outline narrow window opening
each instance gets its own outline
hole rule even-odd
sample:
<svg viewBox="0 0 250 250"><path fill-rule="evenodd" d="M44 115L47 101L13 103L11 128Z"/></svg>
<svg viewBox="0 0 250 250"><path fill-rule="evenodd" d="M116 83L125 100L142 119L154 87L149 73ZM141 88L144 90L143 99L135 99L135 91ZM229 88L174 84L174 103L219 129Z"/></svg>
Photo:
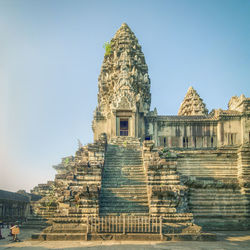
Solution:
<svg viewBox="0 0 250 250"><path fill-rule="evenodd" d="M186 148L188 147L188 138L187 137L183 137L183 147Z"/></svg>
<svg viewBox="0 0 250 250"><path fill-rule="evenodd" d="M120 136L128 136L128 119L121 119L120 122Z"/></svg>

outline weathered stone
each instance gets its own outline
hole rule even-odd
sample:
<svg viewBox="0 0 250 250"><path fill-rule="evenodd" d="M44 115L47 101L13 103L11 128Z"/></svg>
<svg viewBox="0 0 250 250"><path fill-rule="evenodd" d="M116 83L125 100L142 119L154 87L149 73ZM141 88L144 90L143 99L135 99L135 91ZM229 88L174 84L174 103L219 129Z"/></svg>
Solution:
<svg viewBox="0 0 250 250"><path fill-rule="evenodd" d="M195 115L205 115L208 113L208 109L207 111L206 106L203 102L203 101L198 94L193 88L194 87L190 87L182 103L178 112L178 115L188 116Z"/></svg>
<svg viewBox="0 0 250 250"><path fill-rule="evenodd" d="M41 194L43 198L34 205L35 212L51 220L53 225L41 236L60 240L65 233L69 235L78 227L80 234L74 236L79 239L86 233L85 238L97 238L98 234L87 235L86 231L87 225L91 226L88 218L114 215L121 219L120 215L133 216L141 216L161 219L162 228L165 239L171 238L202 238L201 228L226 230L246 229L250 227L250 204L250 151L249 147L250 113L250 99L243 96L231 98L227 110L212 110L210 114L202 100L194 89L190 87L182 103L177 116L159 116L156 109L150 111L151 98L148 71L144 56L134 34L127 25L123 24L110 43L110 50L106 50L98 82L98 104L95 111L92 125L95 142L79 148L74 156L63 158L61 163L55 167L57 174L54 181L34 188L34 192ZM108 226L114 225L109 216ZM96 222L92 226L97 226Z"/></svg>

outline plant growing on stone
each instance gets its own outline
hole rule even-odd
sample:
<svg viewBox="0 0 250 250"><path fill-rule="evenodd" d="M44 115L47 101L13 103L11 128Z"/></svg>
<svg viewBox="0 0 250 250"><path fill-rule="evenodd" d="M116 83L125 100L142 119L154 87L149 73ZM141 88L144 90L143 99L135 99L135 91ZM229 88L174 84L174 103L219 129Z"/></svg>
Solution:
<svg viewBox="0 0 250 250"><path fill-rule="evenodd" d="M112 54L111 53L111 43L109 42L105 42L103 46L103 47L105 50L105 56Z"/></svg>
<svg viewBox="0 0 250 250"><path fill-rule="evenodd" d="M127 141L124 141L123 144L123 145L126 149L127 145Z"/></svg>
<svg viewBox="0 0 250 250"><path fill-rule="evenodd" d="M64 158L64 164L67 165L68 165L70 161L69 157L68 156L65 160Z"/></svg>

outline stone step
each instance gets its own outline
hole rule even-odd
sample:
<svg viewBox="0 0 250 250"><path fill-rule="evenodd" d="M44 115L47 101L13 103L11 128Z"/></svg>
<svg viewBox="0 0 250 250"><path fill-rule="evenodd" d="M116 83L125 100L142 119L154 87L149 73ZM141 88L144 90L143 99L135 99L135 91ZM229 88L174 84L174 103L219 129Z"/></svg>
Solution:
<svg viewBox="0 0 250 250"><path fill-rule="evenodd" d="M105 199L112 199L112 198L116 199L120 198L118 199L135 200L137 198L141 200L147 200L147 194L146 194L142 192L138 193L135 189L134 192L119 192L117 189L117 192L110 192L112 191L106 192L101 192L100 200Z"/></svg>
<svg viewBox="0 0 250 250"><path fill-rule="evenodd" d="M213 197L193 197L193 196L189 198L189 201L192 202L206 202L204 203L208 202L211 203L216 202L214 203L219 202L223 202L221 203L226 202L228 203L233 202L244 202L248 199L242 195L241 197L221 197L223 196L215 197L211 196Z"/></svg>
<svg viewBox="0 0 250 250"><path fill-rule="evenodd" d="M142 164L142 159L137 157L131 157L129 156L125 158L118 158L106 157L105 159L105 163L114 163L119 162L117 163L129 162L127 163L136 162L141 162Z"/></svg>
<svg viewBox="0 0 250 250"><path fill-rule="evenodd" d="M217 199L222 200L239 199L244 199L244 195L239 193L238 194L228 193L222 194L224 193L209 193L209 191L206 195L206 193L190 193L189 198L190 196L190 200L194 199L195 200L215 200Z"/></svg>
<svg viewBox="0 0 250 250"><path fill-rule="evenodd" d="M118 202L123 202L128 203L126 202L131 203L129 202L136 203L148 203L148 199L142 196L142 197L136 195L134 198L132 195L129 197L124 196L120 195L122 196L118 196L114 195L116 196L111 197L113 196L104 196L100 198L100 202L104 203L108 203L112 204Z"/></svg>
<svg viewBox="0 0 250 250"><path fill-rule="evenodd" d="M240 189L235 190L231 189L224 189L226 188L218 189L211 188L205 189L200 188L194 189L195 188L190 188L190 192L194 194L196 193L203 194L201 193L208 195L206 194L217 195L222 194L223 196L226 195L234 195L234 194L238 195L242 194L240 192Z"/></svg>
<svg viewBox="0 0 250 250"><path fill-rule="evenodd" d="M108 157L109 156L115 156L119 157L117 156L123 157L127 155L133 155L137 156L142 157L141 152L142 151L133 151L132 149L130 150L125 150L121 149L123 150L114 149L116 150L112 149L107 149L106 153Z"/></svg>
<svg viewBox="0 0 250 250"><path fill-rule="evenodd" d="M106 181L102 183L102 188L112 187L116 188L114 187L123 187L123 186L125 187L137 185L135 186L142 186L146 188L146 182L141 180L142 181L137 180L133 180L127 179L128 180L120 179L121 180L117 179L110 179L110 182Z"/></svg>
<svg viewBox="0 0 250 250"><path fill-rule="evenodd" d="M143 159L142 158L141 154L124 154L124 153L120 155L116 153L112 154L106 153L105 158L105 160L115 160L113 159L118 160L131 160L133 159L138 161Z"/></svg>
<svg viewBox="0 0 250 250"><path fill-rule="evenodd" d="M108 189L112 189L110 188L117 189L126 189L126 191L134 190L138 190L138 191L145 188L146 191L146 187L147 187L145 182L131 181L125 181L121 182L113 181L108 182L104 181L106 182L102 183L101 189L103 190Z"/></svg>
<svg viewBox="0 0 250 250"><path fill-rule="evenodd" d="M117 167L121 166L119 167L126 166L142 166L142 162L140 161L132 161L134 160L128 161L121 161L111 160L113 161L109 161L105 162L105 165L108 166L112 167L117 166Z"/></svg>
<svg viewBox="0 0 250 250"><path fill-rule="evenodd" d="M144 190L139 191L139 192L136 190L131 190L127 191L115 190L113 189L109 191L109 193L105 191L101 191L100 199L102 199L104 197L115 196L123 198L124 197L131 197L136 196L140 198L146 197L144 196L148 194L144 192Z"/></svg>
<svg viewBox="0 0 250 250"><path fill-rule="evenodd" d="M115 197L119 197L119 199L124 200L136 202L138 201L139 202L146 202L148 201L148 197L141 195L135 195L133 196L132 194L122 195L124 194L119 194L119 196L115 196ZM113 196L107 194L105 195L101 195L103 196L99 199L102 201L107 202L113 202L114 198L114 194Z"/></svg>
<svg viewBox="0 0 250 250"><path fill-rule="evenodd" d="M136 165L136 166L140 164L142 165L143 161L141 160L136 159L136 160L131 159L127 160L121 159L107 159L106 157L105 161L105 165L107 166L112 165L119 165L119 166L123 165L127 165L131 166Z"/></svg>
<svg viewBox="0 0 250 250"><path fill-rule="evenodd" d="M103 185L111 183L122 185L124 183L129 183L135 185L139 185L143 184L146 185L146 181L145 178L141 177L136 177L138 178L134 177L133 178L131 177L125 177L127 176L122 177L118 177L112 176L114 177L110 177L109 180L107 180L103 181ZM107 179L109 178L104 178Z"/></svg>
<svg viewBox="0 0 250 250"><path fill-rule="evenodd" d="M149 210L148 206L137 206L139 207L133 206L134 207L115 206L111 207L113 206L107 207L106 205L105 207L101 207L100 209L100 213L131 213L141 212L145 212L145 213L149 211Z"/></svg>
<svg viewBox="0 0 250 250"><path fill-rule="evenodd" d="M124 171L114 171L108 170L110 171L104 171L102 177L118 176L133 177L144 177L145 180L146 178L146 177L144 173L139 171L129 171L131 172L127 171L126 172Z"/></svg>
<svg viewBox="0 0 250 250"><path fill-rule="evenodd" d="M103 171L103 173L108 172L113 172L117 174L120 174L124 172L125 173L142 174L146 175L144 174L144 170L142 166L140 165L136 166L130 166L132 167L124 166L110 166L106 167Z"/></svg>
<svg viewBox="0 0 250 250"><path fill-rule="evenodd" d="M138 182L139 183L145 183L146 185L146 181L145 177L141 176L133 176L135 177L129 176L125 176L127 175L121 176L106 175L105 174L104 179L102 183L119 182L130 181L135 184Z"/></svg>
<svg viewBox="0 0 250 250"><path fill-rule="evenodd" d="M120 213L104 212L106 213L102 212L101 216L116 216ZM147 212L136 212L136 216L149 216L149 213ZM132 213L123 213L122 212L123 216L129 216L134 214Z"/></svg>
<svg viewBox="0 0 250 250"><path fill-rule="evenodd" d="M168 182L164 181L160 182L159 181L153 182L148 181L148 185L153 186L151 185L156 186L171 186L175 185L176 186L180 186L180 181L166 181Z"/></svg>
<svg viewBox="0 0 250 250"><path fill-rule="evenodd" d="M108 145L107 150L105 157L105 163L103 171L100 198L100 214L104 214L135 213L144 213L148 214L149 209L148 204L146 184L146 178L142 164L142 158L141 151L136 151L132 149L126 149L122 147L116 146L112 146Z"/></svg>
<svg viewBox="0 0 250 250"><path fill-rule="evenodd" d="M110 196L103 196L100 200L101 203L110 203L112 205L114 203L120 202L129 203L137 203L139 204L144 203L148 203L148 199L144 197L138 197L140 196L132 197L133 196L129 197L124 197L112 196L114 197Z"/></svg>
<svg viewBox="0 0 250 250"><path fill-rule="evenodd" d="M123 152L112 150L107 150L106 154L104 155L107 157L119 157L132 156L136 156L140 158L142 157L141 154L141 152L139 151L130 151L132 152L127 151Z"/></svg>
<svg viewBox="0 0 250 250"><path fill-rule="evenodd" d="M82 233L86 233L87 226L85 225L83 226L86 228L81 229L81 230L73 228L74 227L70 228L57 228L59 229L55 228L55 229L53 228L52 230L50 229L52 231L54 232L52 233L58 234L63 233L67 234L66 233L70 234L68 233L73 234ZM43 233L50 233L50 231L48 230L43 230Z"/></svg>
<svg viewBox="0 0 250 250"><path fill-rule="evenodd" d="M121 159L130 159L127 157L130 157L136 159L142 159L142 156L140 152L134 153L118 152L108 152L105 154L105 158L108 159L112 158Z"/></svg>
<svg viewBox="0 0 250 250"><path fill-rule="evenodd" d="M124 182L120 183L103 183L102 188L102 189L109 188L125 188L130 190L132 189L136 190L137 189L142 189L146 190L146 186L145 183L140 183L142 184L136 183L136 184L135 186L133 182Z"/></svg>
<svg viewBox="0 0 250 250"><path fill-rule="evenodd" d="M131 157L132 159L141 160L142 158L142 156L140 152L135 154L131 153L120 153L116 152L112 153L107 152L105 156L106 159L122 159L126 160L124 159L129 160Z"/></svg>
<svg viewBox="0 0 250 250"><path fill-rule="evenodd" d="M106 174L112 174L119 175L124 174L133 176L136 175L141 176L139 175L144 176L146 177L142 168L141 169L139 168L134 168L130 169L130 171L126 169L122 168L110 167L108 168L103 171L103 175Z"/></svg>
<svg viewBox="0 0 250 250"><path fill-rule="evenodd" d="M195 207L191 205L190 204L190 208L193 213L197 214L212 214L217 213L222 215L227 214L236 214L234 215L241 214L249 214L249 211L245 211L247 210L243 208L245 207L240 206L236 207L224 206L195 206Z"/></svg>
<svg viewBox="0 0 250 250"><path fill-rule="evenodd" d="M198 211L192 211L194 215L195 218L214 218L212 219L219 218L234 218L238 219L237 218L249 216L250 215L245 212L237 212L239 211L233 212L226 212L219 210L217 211L206 212ZM225 220L224 223L226 222Z"/></svg>
<svg viewBox="0 0 250 250"><path fill-rule="evenodd" d="M101 206L110 207L125 207L123 206L130 207L148 207L148 205L147 201L125 201L127 200L120 201L116 201L115 199L115 201L111 203L110 201L105 201L101 199L100 204Z"/></svg>
<svg viewBox="0 0 250 250"><path fill-rule="evenodd" d="M174 180L178 180L181 178L177 175L164 175L160 176L148 176L147 180L148 179L150 181L156 181L167 180L165 181L171 180L169 181Z"/></svg>
<svg viewBox="0 0 250 250"><path fill-rule="evenodd" d="M111 161L113 162L108 163L110 162L105 162L105 166L110 167L121 167L119 168L126 167L134 167L132 166L139 168L141 167L142 169L142 162L138 161L137 162L135 161L127 162L123 161L125 162Z"/></svg>
<svg viewBox="0 0 250 250"><path fill-rule="evenodd" d="M107 181L108 180L103 181L103 183L107 182L111 183L109 182L123 182L130 181L134 183L136 183L136 181L139 183L144 183L146 182L145 177L141 176L133 176L135 177L129 176L116 176L108 175L104 175L103 178L106 179L110 179Z"/></svg>
<svg viewBox="0 0 250 250"><path fill-rule="evenodd" d="M115 154L106 153L105 158L106 160L115 159L120 160L118 159L125 160L129 160L133 159L138 160L142 160L142 157L140 153L136 154L132 154L120 153L122 154L114 153Z"/></svg>
<svg viewBox="0 0 250 250"><path fill-rule="evenodd" d="M204 206L208 207L211 206L216 207L214 206L228 207L234 208L237 207L242 207L242 206L250 204L250 201L244 200L221 200L215 201L195 200L197 201L191 200L189 203L190 206Z"/></svg>
<svg viewBox="0 0 250 250"><path fill-rule="evenodd" d="M125 175L129 175L134 176L134 175L143 176L147 177L146 176L142 167L133 167L129 168L126 166L122 166L124 167L109 167L106 169L104 169L102 174L111 174L119 176Z"/></svg>

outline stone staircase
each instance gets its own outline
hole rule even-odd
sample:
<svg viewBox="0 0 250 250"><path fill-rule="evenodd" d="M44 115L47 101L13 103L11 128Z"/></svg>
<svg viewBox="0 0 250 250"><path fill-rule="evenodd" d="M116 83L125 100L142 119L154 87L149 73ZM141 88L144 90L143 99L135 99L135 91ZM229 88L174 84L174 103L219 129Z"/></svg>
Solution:
<svg viewBox="0 0 250 250"><path fill-rule="evenodd" d="M23 223L20 227L23 229L37 229L41 230L45 228L49 225L48 221L44 218L40 217L42 216L34 215L30 215L29 217L28 215L26 222Z"/></svg>
<svg viewBox="0 0 250 250"><path fill-rule="evenodd" d="M196 154L191 154L191 152L178 152L182 157L178 158L178 163L177 168L181 175L181 178L189 188L189 207L194 216L195 222L206 230L244 230L249 228L249 216L250 216L248 207L249 201L246 194L247 186L244 184L248 182L244 171L247 168L243 167L250 164L242 164L241 158L243 150L243 158L246 159L243 148L238 151L238 158L236 149L221 148L213 151L196 151Z"/></svg>
<svg viewBox="0 0 250 250"><path fill-rule="evenodd" d="M104 167L103 171L102 182L100 197L100 216L127 214L134 215L149 215L148 199L147 195L146 178L143 168L141 151L136 149L137 141L134 148L130 146L134 143L122 141L124 142L115 145L109 144L107 148Z"/></svg>

